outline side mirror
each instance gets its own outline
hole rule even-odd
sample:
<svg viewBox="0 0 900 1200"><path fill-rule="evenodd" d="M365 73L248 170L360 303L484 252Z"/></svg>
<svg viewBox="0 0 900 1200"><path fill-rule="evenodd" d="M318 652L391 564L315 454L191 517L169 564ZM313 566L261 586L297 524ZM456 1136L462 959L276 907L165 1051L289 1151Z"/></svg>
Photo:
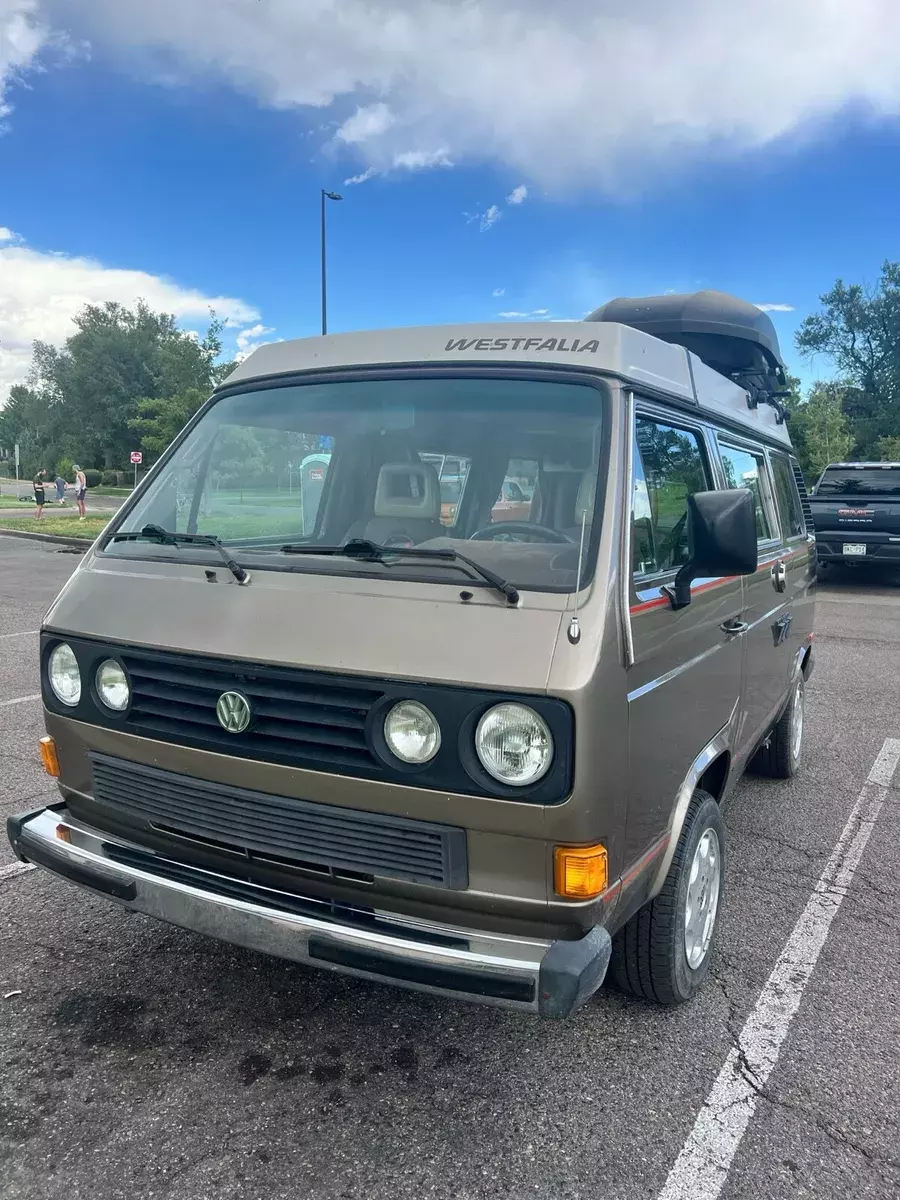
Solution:
<svg viewBox="0 0 900 1200"><path fill-rule="evenodd" d="M687 523L689 554L688 560L679 570L672 585L664 588L673 609L679 609L691 604L691 582L698 577L753 575L757 568L757 541L755 504L753 494L748 488L732 490L699 492L687 497Z"/></svg>

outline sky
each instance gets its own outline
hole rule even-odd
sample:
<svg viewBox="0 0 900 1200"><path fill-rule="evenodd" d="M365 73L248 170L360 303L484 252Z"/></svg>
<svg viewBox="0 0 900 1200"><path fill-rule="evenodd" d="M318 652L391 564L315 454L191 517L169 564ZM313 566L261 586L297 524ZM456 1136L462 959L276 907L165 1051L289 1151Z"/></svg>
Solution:
<svg viewBox="0 0 900 1200"><path fill-rule="evenodd" d="M34 338L62 345L83 303L144 298L191 329L204 329L211 309L226 321L226 352L243 355L263 341L317 334L320 320L319 189L337 190L344 201L328 203L329 330L464 321L578 318L612 297L718 288L770 310L788 366L807 381L833 373L828 361L802 362L793 349L794 331L836 279L873 284L883 260L900 258L900 4L895 0L756 0L752 7L709 0L342 0L0 0L0 396L26 377Z"/></svg>

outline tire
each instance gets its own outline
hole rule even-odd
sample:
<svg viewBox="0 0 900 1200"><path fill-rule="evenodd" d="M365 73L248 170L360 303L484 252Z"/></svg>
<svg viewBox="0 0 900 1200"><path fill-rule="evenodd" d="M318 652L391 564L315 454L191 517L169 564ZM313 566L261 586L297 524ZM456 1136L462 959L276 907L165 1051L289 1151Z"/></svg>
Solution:
<svg viewBox="0 0 900 1200"><path fill-rule="evenodd" d="M610 971L613 980L620 989L643 999L670 1006L691 1000L701 988L708 974L724 889L725 851L724 827L718 803L708 793L698 790L692 797L670 869L660 893L634 916L614 937ZM689 960L686 935L688 890L698 848L704 839L713 847L718 868L710 882L715 894L708 938L692 940L693 957Z"/></svg>
<svg viewBox="0 0 900 1200"><path fill-rule="evenodd" d="M792 686L790 699L785 710L773 728L766 742L757 752L750 764L750 769L755 773L772 778L791 779L800 768L802 756L802 740L804 727L805 681L801 673ZM794 725L799 719L799 729Z"/></svg>

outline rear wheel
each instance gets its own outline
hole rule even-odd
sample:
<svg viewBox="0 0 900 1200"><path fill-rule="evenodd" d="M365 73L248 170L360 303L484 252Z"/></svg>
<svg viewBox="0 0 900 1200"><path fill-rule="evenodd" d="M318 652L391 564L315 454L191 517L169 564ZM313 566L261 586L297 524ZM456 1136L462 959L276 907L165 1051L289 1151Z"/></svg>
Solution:
<svg viewBox="0 0 900 1200"><path fill-rule="evenodd" d="M718 804L708 793L698 791L693 795L668 875L659 894L639 911L614 938L611 965L612 978L622 990L664 1005L674 1005L693 998L707 977L723 892L725 857L724 828Z"/></svg>
<svg viewBox="0 0 900 1200"><path fill-rule="evenodd" d="M774 778L791 779L799 769L802 756L802 743L804 728L805 681L801 673L794 683L788 705L766 741L754 757L750 765L753 772Z"/></svg>

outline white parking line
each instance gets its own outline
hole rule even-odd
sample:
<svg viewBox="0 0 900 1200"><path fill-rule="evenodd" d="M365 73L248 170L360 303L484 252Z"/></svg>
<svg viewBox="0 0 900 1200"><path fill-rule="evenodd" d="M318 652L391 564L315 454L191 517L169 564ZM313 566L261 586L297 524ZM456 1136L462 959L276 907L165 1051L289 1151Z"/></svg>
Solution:
<svg viewBox="0 0 900 1200"><path fill-rule="evenodd" d="M887 739L878 755L840 837L775 966L709 1094L657 1200L716 1200L725 1184L736 1153L756 1106L757 1097L775 1067L782 1045L839 908L848 889L882 807L900 758L900 739Z"/></svg>
<svg viewBox="0 0 900 1200"><path fill-rule="evenodd" d="M5 866L0 866L0 882L35 869L35 864L29 863L16 862Z"/></svg>
<svg viewBox="0 0 900 1200"><path fill-rule="evenodd" d="M40 699L42 694L38 693L21 697L0 701L0 707L17 705Z"/></svg>
<svg viewBox="0 0 900 1200"><path fill-rule="evenodd" d="M37 635L40 632L37 630L33 630L31 631L24 631L12 633L0 634L0 640L22 637Z"/></svg>

